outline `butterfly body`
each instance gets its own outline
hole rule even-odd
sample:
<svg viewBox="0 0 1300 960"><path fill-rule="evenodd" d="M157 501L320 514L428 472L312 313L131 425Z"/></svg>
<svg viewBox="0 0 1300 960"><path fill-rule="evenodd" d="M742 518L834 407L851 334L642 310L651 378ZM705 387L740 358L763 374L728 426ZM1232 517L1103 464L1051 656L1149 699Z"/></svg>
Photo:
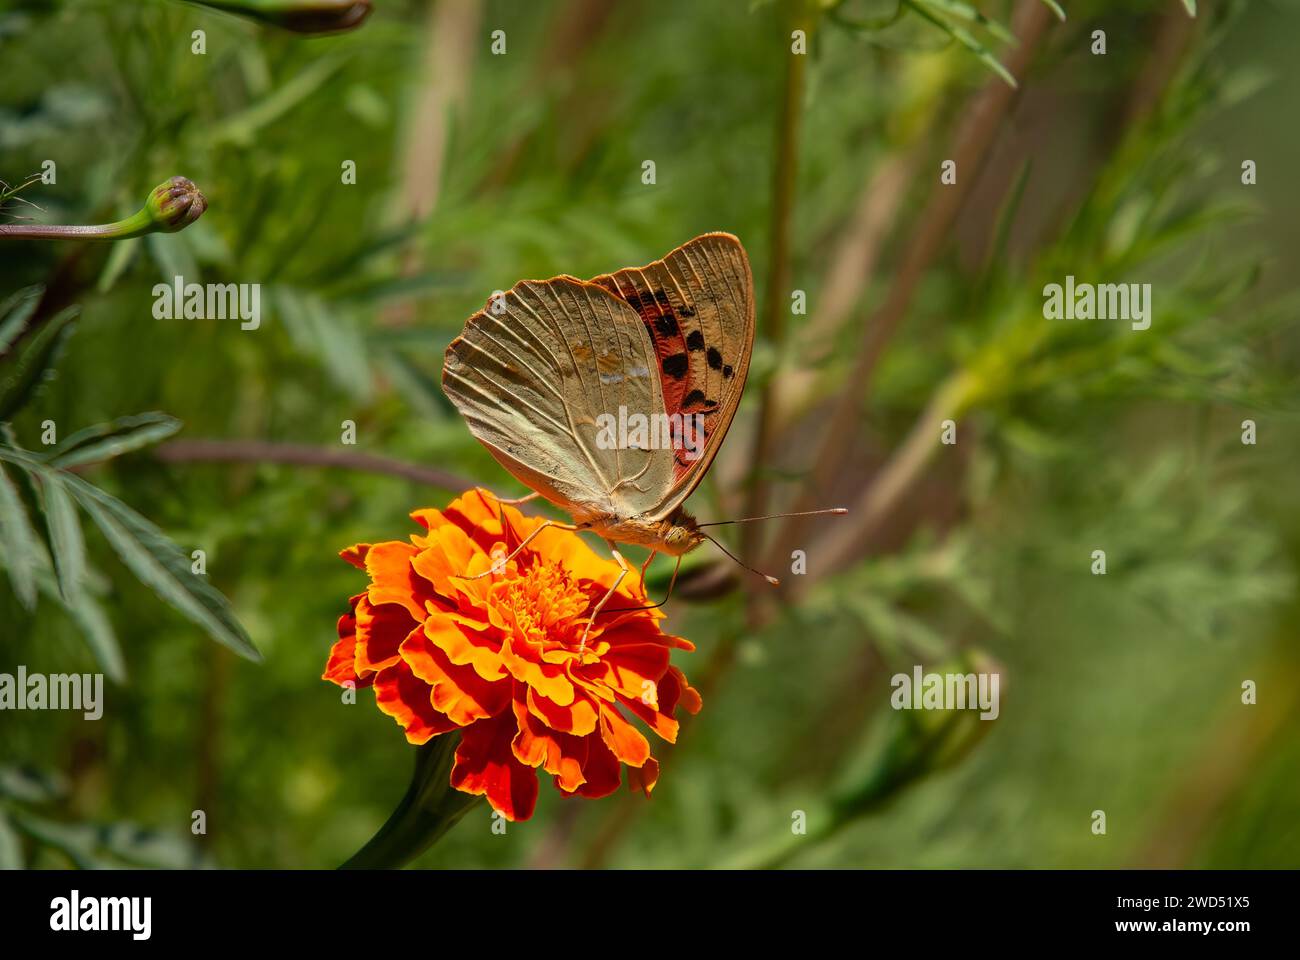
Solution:
<svg viewBox="0 0 1300 960"><path fill-rule="evenodd" d="M632 544L678 557L707 539L682 505L704 477L733 419L745 384L754 336L754 295L749 261L737 237L713 232L696 238L650 264L584 280L563 274L546 281L521 281L469 318L462 333L447 348L443 372L443 389L464 417L472 433L512 475L573 517L575 528L593 532L613 543Z"/></svg>
<svg viewBox="0 0 1300 960"><path fill-rule="evenodd" d="M656 520L643 517L626 517L608 516L589 521L589 526L582 527L612 542L640 546L673 556L680 556L691 551L704 542L705 537L699 530L695 519L680 508L672 517Z"/></svg>

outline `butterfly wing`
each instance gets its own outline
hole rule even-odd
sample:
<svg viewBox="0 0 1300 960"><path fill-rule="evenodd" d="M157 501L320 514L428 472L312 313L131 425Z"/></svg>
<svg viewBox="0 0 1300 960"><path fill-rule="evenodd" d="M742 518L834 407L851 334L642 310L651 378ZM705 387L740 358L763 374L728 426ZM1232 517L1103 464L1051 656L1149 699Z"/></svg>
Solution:
<svg viewBox="0 0 1300 960"><path fill-rule="evenodd" d="M752 276L747 256L737 237L723 232L699 236L645 267L626 269L592 279L592 283L611 291L637 313L653 345L653 367L658 371L664 404L661 408L669 414L702 414L704 437L701 455L691 458L684 449L673 451L672 478L665 487L636 497L635 512L656 520L668 517L690 496L708 470L734 417L746 380L754 337L754 301Z"/></svg>
<svg viewBox="0 0 1300 960"><path fill-rule="evenodd" d="M470 317L462 334L447 347L443 371L443 389L464 417L472 433L511 474L581 521L595 516L632 516L648 492L669 489L674 478L670 451L622 449L598 442L598 415L618 415L620 405L631 411L661 411L665 406L653 346L637 311L602 287L566 276L544 281L523 281Z"/></svg>

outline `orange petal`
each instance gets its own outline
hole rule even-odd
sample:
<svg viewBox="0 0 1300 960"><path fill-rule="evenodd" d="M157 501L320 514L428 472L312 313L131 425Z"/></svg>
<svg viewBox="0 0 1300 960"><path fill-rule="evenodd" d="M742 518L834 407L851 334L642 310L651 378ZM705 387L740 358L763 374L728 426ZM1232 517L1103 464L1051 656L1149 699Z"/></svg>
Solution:
<svg viewBox="0 0 1300 960"><path fill-rule="evenodd" d="M646 797L650 796L653 789L658 780L660 767L658 761L651 756L641 768L628 768L627 780L629 789L633 791L641 790Z"/></svg>
<svg viewBox="0 0 1300 960"><path fill-rule="evenodd" d="M519 762L512 751L511 744L517 731L514 715L508 711L496 718L478 721L465 729L455 755L455 762L451 774L451 785L460 791L475 795L486 795L492 807L511 821L528 820L534 811L538 790L538 779L534 769Z"/></svg>
<svg viewBox="0 0 1300 960"><path fill-rule="evenodd" d="M702 706L702 700L697 690L692 687L682 671L674 666L670 666L666 674L658 682L660 710L670 715L674 714L675 708L679 704L692 714L697 714Z"/></svg>
<svg viewBox="0 0 1300 960"><path fill-rule="evenodd" d="M456 729L457 725L446 716L434 709L430 700L431 691L429 685L415 676L407 665L399 660L395 665L377 673L374 682L377 704L381 711L391 716L405 729L407 740L414 744L423 744L435 735Z"/></svg>
<svg viewBox="0 0 1300 960"><path fill-rule="evenodd" d="M546 663L530 659L527 641L516 643L516 638L508 637L501 646L501 660L512 676L561 706L567 706L573 703L575 695L574 686L562 664Z"/></svg>
<svg viewBox="0 0 1300 960"><path fill-rule="evenodd" d="M563 791L573 793L585 780L581 770L587 754L586 739L553 731L530 712L524 701L516 696L513 707L519 730L512 742L512 750L519 761L531 767L539 766L556 777L556 784Z"/></svg>
<svg viewBox="0 0 1300 960"><path fill-rule="evenodd" d="M365 558L370 548L370 544L366 543L359 543L340 551L340 557L359 569L365 570Z"/></svg>
<svg viewBox="0 0 1300 960"><path fill-rule="evenodd" d="M418 626L404 606L392 602L374 606L368 597L362 597L356 608L356 667L359 673L381 670L394 664L399 658L399 647L408 634Z"/></svg>
<svg viewBox="0 0 1300 960"><path fill-rule="evenodd" d="M486 552L490 551L491 545L502 538L503 530L498 511L509 519L521 516L515 508L500 504L483 489L476 489L463 494L449 505L443 512L445 519L458 527L473 539Z"/></svg>
<svg viewBox="0 0 1300 960"><path fill-rule="evenodd" d="M679 729L679 724L672 716L646 704L640 698L631 698L620 695L619 701L641 719L660 737L670 743L675 743Z"/></svg>
<svg viewBox="0 0 1300 960"><path fill-rule="evenodd" d="M630 697L640 699L648 692L657 704L657 695L654 686L658 679L663 676L669 665L670 649L661 643L637 643L612 646L602 659L600 664L605 668L604 681L614 690ZM594 669L587 674L593 675Z"/></svg>
<svg viewBox="0 0 1300 960"><path fill-rule="evenodd" d="M461 726L466 726L478 720L496 716L506 710L509 704L512 686L508 678L493 683L480 677L472 667L454 665L442 650L431 641L422 629L416 629L404 640L401 647L402 657L415 675L432 687L432 703L440 711L445 713Z"/></svg>
<svg viewBox="0 0 1300 960"><path fill-rule="evenodd" d="M449 522L441 511L435 508L423 508L412 511L407 515L418 523L426 530L435 529Z"/></svg>
<svg viewBox="0 0 1300 960"><path fill-rule="evenodd" d="M437 593L447 598L455 597L460 588L450 581L452 577L461 578L467 575L475 558L483 555L484 551L477 546L470 537L456 526L446 524L431 530L424 542L426 547L416 553L411 562L414 571L432 584Z"/></svg>
<svg viewBox="0 0 1300 960"><path fill-rule="evenodd" d="M657 620L638 615L625 617L608 625L605 635L612 649L625 644L651 643L692 652L696 647L688 641L663 632Z"/></svg>
<svg viewBox="0 0 1300 960"><path fill-rule="evenodd" d="M425 635L446 654L451 663L459 666L470 665L485 680L494 681L505 677L506 671L499 649L500 644L480 631L476 632L467 629L461 617L454 615L430 616L424 625Z"/></svg>
<svg viewBox="0 0 1300 960"><path fill-rule="evenodd" d="M368 593L371 603L377 605L385 603L396 603L404 605L415 621L422 621L426 615L426 600L434 598L434 594L429 583L414 573L410 563L418 550L412 545L395 541L387 541L372 546L365 557L366 569L372 580Z"/></svg>
<svg viewBox="0 0 1300 960"><path fill-rule="evenodd" d="M597 726L598 712L595 701L583 694L578 694L571 704L562 707L551 700L541 695L534 688L528 688L526 699L529 709L549 727L555 730L581 737L586 736L594 732Z"/></svg>
<svg viewBox="0 0 1300 960"><path fill-rule="evenodd" d="M369 685L369 683L361 684L355 667L355 633L356 627L355 608L365 594L360 594L350 598L350 610L339 618L337 625L338 641L332 646L322 678L340 685L350 682L356 685Z"/></svg>
<svg viewBox="0 0 1300 960"><path fill-rule="evenodd" d="M633 767L641 767L650 756L650 747L645 737L623 718L616 708L602 705L600 713L600 728L601 738L617 759Z"/></svg>

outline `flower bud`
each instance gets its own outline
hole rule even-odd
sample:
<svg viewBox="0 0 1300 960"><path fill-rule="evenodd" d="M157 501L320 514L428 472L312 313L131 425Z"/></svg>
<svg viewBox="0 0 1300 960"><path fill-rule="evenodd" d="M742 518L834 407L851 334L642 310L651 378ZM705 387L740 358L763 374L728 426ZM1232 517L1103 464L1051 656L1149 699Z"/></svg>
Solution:
<svg viewBox="0 0 1300 960"><path fill-rule="evenodd" d="M195 2L303 34L319 34L346 31L359 26L372 11L371 0L193 0Z"/></svg>
<svg viewBox="0 0 1300 960"><path fill-rule="evenodd" d="M193 182L184 177L176 176L154 188L146 202L146 209L157 230L164 232L177 232L197 220L207 208L207 200Z"/></svg>
<svg viewBox="0 0 1300 960"><path fill-rule="evenodd" d="M851 774L831 799L836 820L847 821L877 807L911 785L933 773L951 768L970 754L990 730L1001 707L997 706L986 716L981 714L979 706L956 708L949 704L937 709L890 709L877 736L869 738L864 761L854 764ZM934 673L1001 677L1002 667L981 650L970 650L934 668Z"/></svg>
<svg viewBox="0 0 1300 960"><path fill-rule="evenodd" d="M93 241L112 241L130 239L161 232L172 233L183 229L198 219L208 207L206 199L193 182L186 178L177 176L155 187L149 195L144 206L130 217L109 224L93 225L0 224L0 238Z"/></svg>

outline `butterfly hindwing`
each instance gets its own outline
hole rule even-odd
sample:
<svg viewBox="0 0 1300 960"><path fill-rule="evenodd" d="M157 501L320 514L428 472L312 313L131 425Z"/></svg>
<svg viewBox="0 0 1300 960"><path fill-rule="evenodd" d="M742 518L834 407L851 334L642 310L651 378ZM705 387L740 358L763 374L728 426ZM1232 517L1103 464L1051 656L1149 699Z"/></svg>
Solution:
<svg viewBox="0 0 1300 960"><path fill-rule="evenodd" d="M644 503L641 512L657 520L669 516L690 495L706 473L734 417L747 376L754 335L754 302L751 269L740 241L730 234L712 233L695 238L654 263L597 277L592 281L625 301L639 316L652 343L666 413L702 416L704 439L702 454L691 456L683 449L674 450L672 483Z"/></svg>
<svg viewBox="0 0 1300 960"><path fill-rule="evenodd" d="M626 449L599 443L597 419L602 413L617 416L619 410L660 410L664 403L653 346L635 309L603 288L568 276L545 281L523 281L467 320L464 332L447 349L443 374L444 389L476 436L509 472L579 520L598 515L626 515L673 483L671 451Z"/></svg>

